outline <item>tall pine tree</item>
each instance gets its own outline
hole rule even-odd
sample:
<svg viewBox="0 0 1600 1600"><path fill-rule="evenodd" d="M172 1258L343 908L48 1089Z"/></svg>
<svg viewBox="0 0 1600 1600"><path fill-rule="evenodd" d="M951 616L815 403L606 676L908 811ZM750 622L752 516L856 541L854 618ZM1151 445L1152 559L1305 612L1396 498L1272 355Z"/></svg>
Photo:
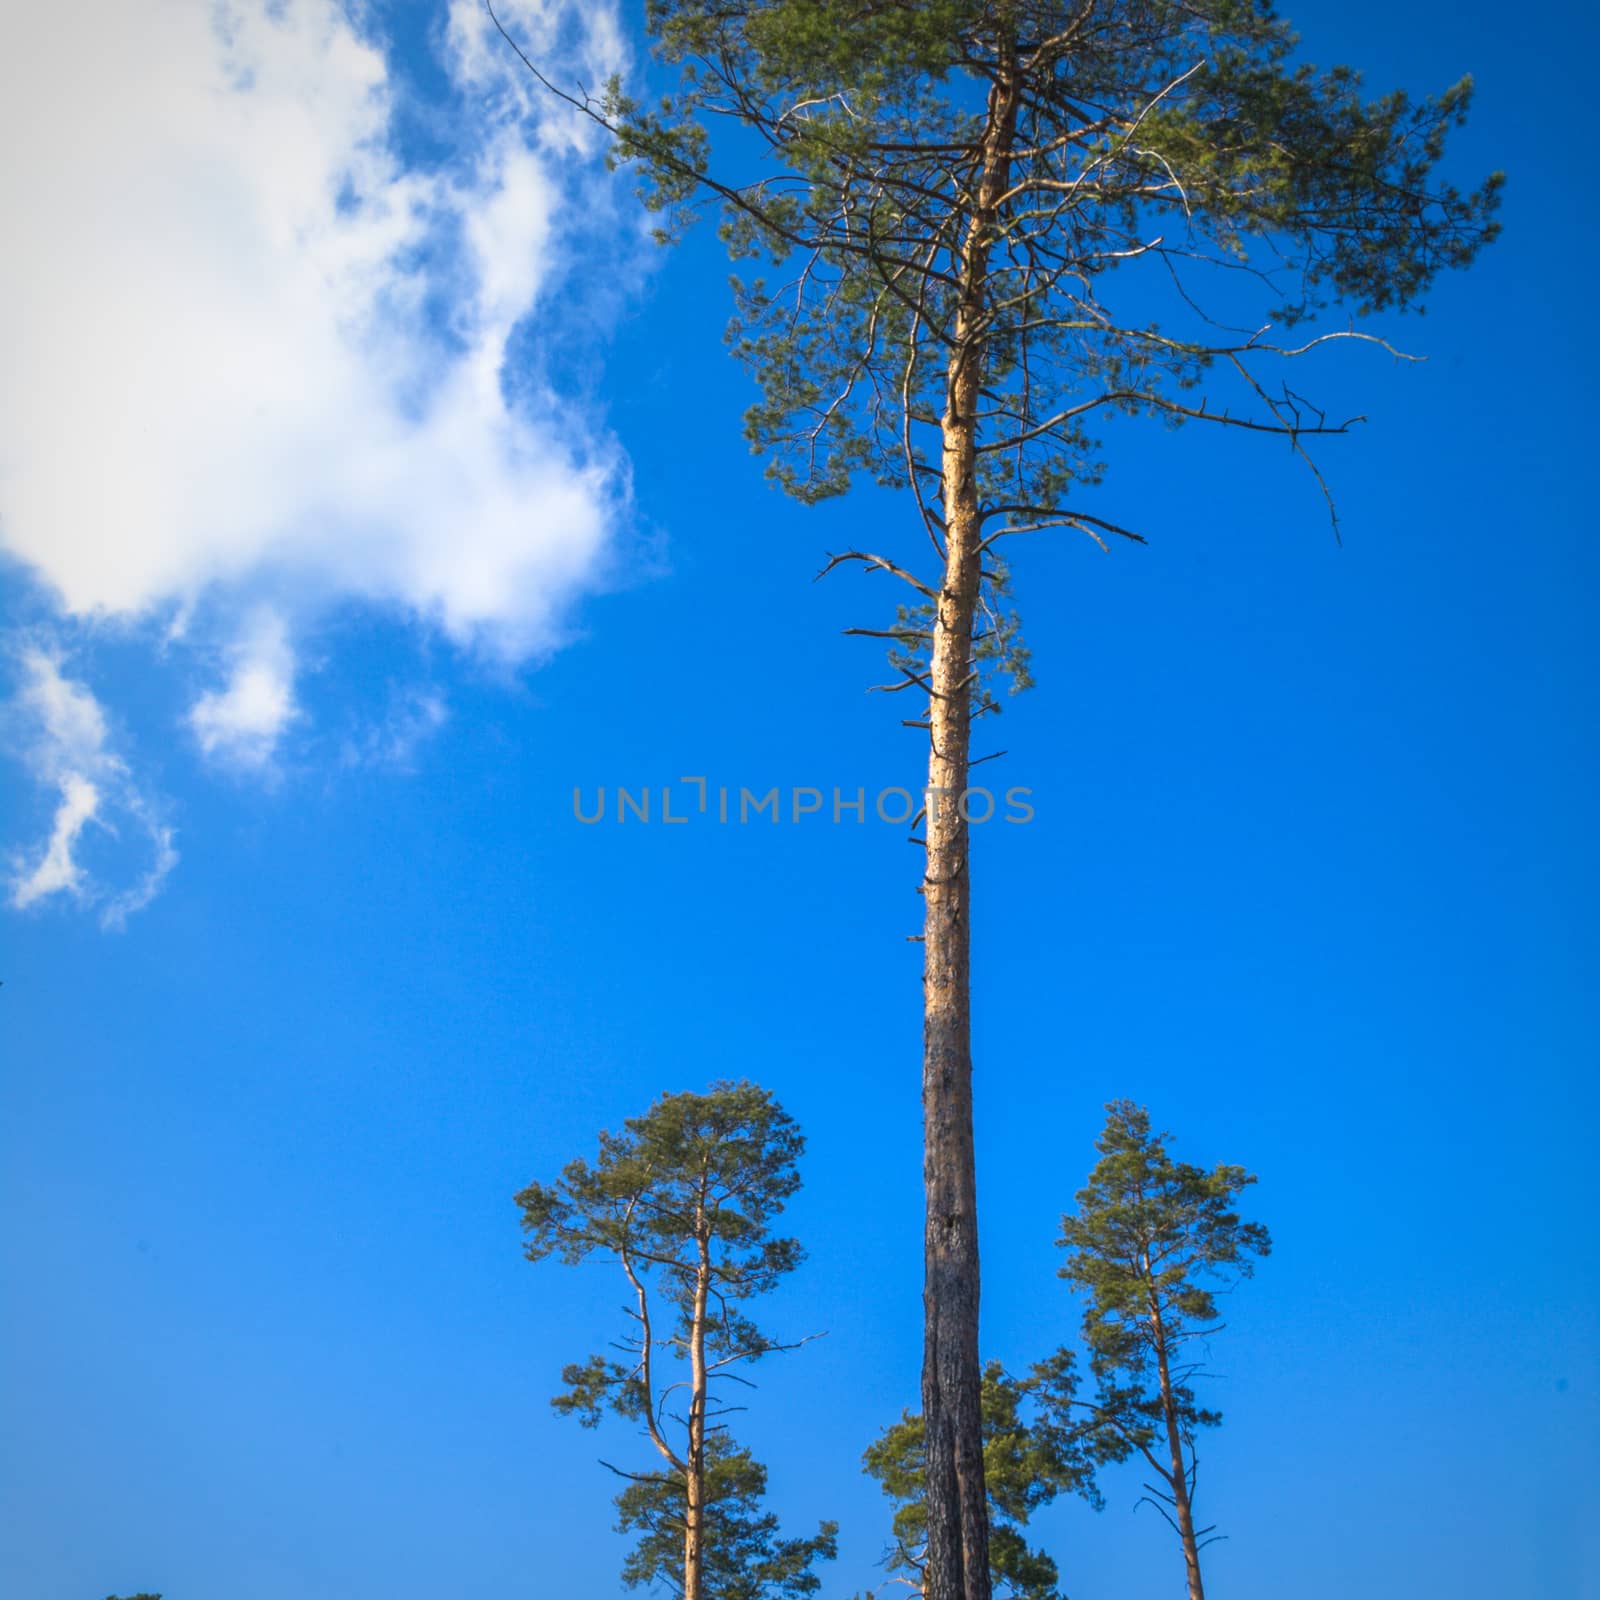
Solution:
<svg viewBox="0 0 1600 1600"><path fill-rule="evenodd" d="M1266 0L646 0L646 24L671 86L648 103L615 84L593 96L556 85L524 54L540 81L611 129L667 239L708 199L738 267L733 344L760 386L747 431L784 489L808 501L843 492L859 474L909 492L904 534L831 557L907 586L907 605L864 632L890 641L896 682L920 708L905 720L927 735L927 803L923 823L924 1398L929 1600L989 1600L990 1569L982 1442L978 1240L970 1015L972 880L968 818L972 722L996 707L984 667L1027 672L998 550L1014 535L1071 528L1102 544L1142 535L1088 506L1083 490L1101 477L1094 424L1114 414L1252 432L1305 446L1350 425L1308 406L1278 370L1337 340L1378 340L1349 326L1288 337L1281 331L1331 307L1352 315L1415 305L1443 269L1466 266L1494 232L1499 176L1465 192L1437 176L1448 133L1467 115L1470 80L1419 100L1397 91L1369 97L1352 70L1313 71Z"/></svg>

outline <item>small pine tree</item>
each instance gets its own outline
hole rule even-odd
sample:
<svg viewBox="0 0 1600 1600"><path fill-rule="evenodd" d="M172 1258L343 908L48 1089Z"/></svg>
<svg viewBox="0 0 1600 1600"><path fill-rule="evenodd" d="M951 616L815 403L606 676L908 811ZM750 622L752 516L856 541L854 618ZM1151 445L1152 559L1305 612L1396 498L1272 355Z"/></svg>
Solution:
<svg viewBox="0 0 1600 1600"><path fill-rule="evenodd" d="M764 1356L792 1347L764 1335L743 1308L799 1265L804 1255L796 1239L774 1235L773 1223L800 1184L797 1165L805 1139L770 1093L748 1082L718 1082L705 1094L666 1094L619 1134L601 1133L596 1161L573 1160L553 1185L531 1184L516 1196L532 1262L557 1254L568 1264L612 1257L631 1286L631 1330L616 1347L627 1359L597 1354L563 1369L567 1389L551 1405L593 1428L608 1411L637 1425L655 1448L654 1471L616 1471L630 1482L618 1497L619 1529L641 1534L623 1573L628 1585L664 1583L686 1600L788 1600L813 1592L808 1563L833 1555L833 1525L824 1523L811 1540L778 1540L775 1521L758 1512L766 1470L731 1442L715 1386Z"/></svg>
<svg viewBox="0 0 1600 1600"><path fill-rule="evenodd" d="M1190 1600L1205 1600L1198 1555L1212 1529L1195 1527L1196 1430L1221 1423L1220 1412L1199 1408L1192 1386L1203 1365L1186 1354L1193 1342L1221 1331L1215 1293L1253 1273L1254 1259L1270 1253L1270 1236L1262 1224L1243 1221L1234 1207L1238 1194L1258 1180L1241 1166L1218 1165L1212 1170L1173 1161L1165 1150L1169 1134L1152 1132L1148 1111L1125 1099L1113 1102L1097 1146L1101 1157L1077 1197L1078 1211L1064 1217L1059 1244L1070 1252L1059 1274L1087 1297L1082 1328L1099 1388L1100 1415L1158 1476L1147 1488L1152 1502L1177 1531L1184 1551Z"/></svg>
<svg viewBox="0 0 1600 1600"><path fill-rule="evenodd" d="M1031 1367L1025 1377L1013 1377L996 1361L984 1365L982 1393L984 1464L990 1516L989 1555L993 1592L1013 1600L1060 1600L1058 1567L1051 1555L1029 1546L1023 1532L1033 1512L1063 1494L1078 1494L1099 1510L1102 1503L1094 1478L1098 1464L1125 1456L1129 1450L1118 1431L1106 1427L1075 1399L1079 1380L1073 1353L1064 1347ZM892 1544L883 1563L893 1577L923 1590L928 1517L925 1493L925 1428L922 1416L906 1412L864 1452L864 1469L895 1503Z"/></svg>
<svg viewBox="0 0 1600 1600"><path fill-rule="evenodd" d="M766 1468L720 1431L708 1437L704 1466L704 1501L708 1530L703 1566L704 1593L719 1600L801 1600L818 1592L822 1580L812 1569L815 1561L835 1558L837 1523L824 1522L812 1538L781 1538L777 1516L761 1508L766 1489ZM625 1585L681 1593L683 1560L685 1487L682 1473L672 1470L637 1476L617 1498L619 1531L639 1534L621 1573Z"/></svg>

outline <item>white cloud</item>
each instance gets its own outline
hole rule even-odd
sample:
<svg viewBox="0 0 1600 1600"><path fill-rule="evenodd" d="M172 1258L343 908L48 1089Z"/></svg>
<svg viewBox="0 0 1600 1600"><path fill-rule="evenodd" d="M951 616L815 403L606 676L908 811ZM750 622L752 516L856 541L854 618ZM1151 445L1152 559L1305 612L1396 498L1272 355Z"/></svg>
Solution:
<svg viewBox="0 0 1600 1600"><path fill-rule="evenodd" d="M73 850L86 823L93 819L99 808L99 794L94 784L77 774L67 774L59 785L61 796L44 853L31 871L17 877L13 887L13 904L24 909L38 900L60 892L68 892L76 896L83 893L83 873L73 857Z"/></svg>
<svg viewBox="0 0 1600 1600"><path fill-rule="evenodd" d="M189 722L204 753L230 765L259 770L270 765L282 733L297 714L293 690L295 664L282 619L271 612L261 612L234 648L231 671L225 689L203 693L190 711Z"/></svg>
<svg viewBox="0 0 1600 1600"><path fill-rule="evenodd" d="M65 675L60 657L37 646L24 649L20 661L22 684L5 710L16 753L37 785L55 797L54 815L43 847L13 858L9 895L13 906L21 910L58 895L99 908L103 925L117 927L151 900L177 860L172 828L161 819L158 806L135 785L125 763L113 752L104 711L88 688ZM127 850L118 853L118 869L130 881L119 890L89 872L78 857L85 833L92 826L138 853L138 861L129 861Z"/></svg>
<svg viewBox="0 0 1600 1600"><path fill-rule="evenodd" d="M519 660L560 643L564 609L598 579L626 492L625 463L603 430L541 381L537 327L510 402L501 380L511 334L556 291L565 239L608 203L587 135L528 92L525 72L483 35L479 7L456 0L443 61L472 101L456 106L451 157L430 170L407 169L395 152L394 115L404 91L334 0L211 6L196 0L94 0L82 7L31 6L18 16L0 64L1 205L26 242L0 256L0 337L8 373L0 408L0 542L32 566L71 612L136 614L270 578L309 606L358 596L431 621L457 640ZM594 76L622 63L611 6L510 5L516 28L586 59Z"/></svg>
<svg viewBox="0 0 1600 1600"><path fill-rule="evenodd" d="M196 638L221 646L226 675L192 700L187 728L211 760L271 774L286 730L302 725L292 639L355 602L378 606L507 665L538 658L563 643L573 602L606 580L628 499L627 461L590 405L551 386L548 358L581 321L560 297L595 230L613 233L610 283L634 276L641 229L618 219L595 127L536 88L472 0L452 0L433 32L449 93L422 104L363 29L372 14L357 0L87 0L82 6L28 5L10 20L0 66L0 214L10 219L13 244L0 255L0 544L54 595L64 621L168 619L160 663L190 674ZM56 823L11 892L18 905L63 896L95 902L114 920L154 891L175 857L120 760L105 754L103 718L76 765L58 755ZM501 16L562 80L594 83L627 66L614 0L503 0ZM84 876L81 854L121 817L153 842L155 865L120 901ZM56 695L62 715L100 716L94 697L52 667L24 695ZM376 735L368 758L402 766L432 727L414 708L411 729Z"/></svg>

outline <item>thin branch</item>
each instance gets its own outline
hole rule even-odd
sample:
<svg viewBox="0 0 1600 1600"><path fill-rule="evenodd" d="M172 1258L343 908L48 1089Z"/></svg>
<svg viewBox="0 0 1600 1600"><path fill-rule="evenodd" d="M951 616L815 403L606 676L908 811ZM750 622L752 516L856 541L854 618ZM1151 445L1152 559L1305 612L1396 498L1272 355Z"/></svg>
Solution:
<svg viewBox="0 0 1600 1600"><path fill-rule="evenodd" d="M937 599L937 592L893 562L867 552L850 551L829 558L825 566L815 576L814 581L819 581L838 566L848 561L858 561L863 563L871 570L884 570L899 578L930 599Z"/></svg>

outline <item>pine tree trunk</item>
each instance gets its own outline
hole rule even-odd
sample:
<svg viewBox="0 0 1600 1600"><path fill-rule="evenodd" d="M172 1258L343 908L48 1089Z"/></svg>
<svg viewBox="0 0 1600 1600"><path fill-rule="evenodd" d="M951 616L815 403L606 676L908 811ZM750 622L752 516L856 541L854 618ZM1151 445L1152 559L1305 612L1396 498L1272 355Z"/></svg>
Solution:
<svg viewBox="0 0 1600 1600"><path fill-rule="evenodd" d="M1160 1393L1171 1462L1171 1483L1176 1519L1185 1558L1189 1600L1205 1600L1198 1555L1198 1549L1176 1405L1172 1387L1167 1346L1158 1310L1154 1315Z"/></svg>
<svg viewBox="0 0 1600 1600"><path fill-rule="evenodd" d="M982 1462L978 1337L979 1273L970 1050L970 886L967 825L960 813L969 761L970 642L977 587L976 537L963 538L951 519L948 562L933 641L928 815L926 823L924 1023L925 1337L923 1408L926 1421L928 1539L926 1600L988 1600L987 1511Z"/></svg>
<svg viewBox="0 0 1600 1600"><path fill-rule="evenodd" d="M973 1124L970 1001L971 885L965 799L969 773L974 627L980 586L982 526L975 479L978 404L984 368L983 335L988 260L994 209L1007 181L1016 100L1003 82L991 91L977 201L962 255L962 296L948 377L942 456L946 561L932 633L930 672L930 746L924 899L925 1346L922 1391L926 1436L926 1498L928 1533L924 1586L925 1600L990 1600L989 1529L982 1453L978 1243Z"/></svg>
<svg viewBox="0 0 1600 1600"><path fill-rule="evenodd" d="M707 1246L702 1238L700 1267L697 1276L690 1332L691 1375L688 1438L686 1461L684 1600L703 1600L704 1578L705 1505L704 1500L705 1431L707 1404L707 1375L705 1357L705 1329L709 1288L709 1262Z"/></svg>

